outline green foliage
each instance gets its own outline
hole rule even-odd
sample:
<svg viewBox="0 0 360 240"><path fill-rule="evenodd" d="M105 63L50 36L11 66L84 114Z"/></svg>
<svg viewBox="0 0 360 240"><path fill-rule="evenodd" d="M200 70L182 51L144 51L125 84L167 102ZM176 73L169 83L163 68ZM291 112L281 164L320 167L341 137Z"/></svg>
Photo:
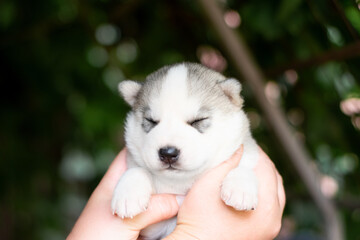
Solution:
<svg viewBox="0 0 360 240"><path fill-rule="evenodd" d="M123 123L129 107L117 95L117 82L126 79L143 80L147 74L164 65L182 61L202 61L201 47L206 46L221 53L218 40L210 25L203 17L201 10L196 1L129 1L97 0L87 1L57 0L15 1L5 0L0 3L0 74L1 84L0 105L0 229L1 239L63 239L70 230L94 188L114 157L124 145L123 134ZM339 108L340 102L351 97L359 98L360 58L327 59L321 63L315 62L309 67L301 67L298 61L320 56L328 51L338 49L341 56L341 49L355 42L360 34L360 12L352 0L338 1L343 12L353 29L353 34L331 1L275 0L229 1L224 6L239 12L242 24L235 30L242 33L260 67L268 76L268 98L282 107L296 136L307 146L319 170L337 184L338 189L334 196L345 223L348 239L358 239L360 218L358 197L360 143L359 130L353 122L357 115L347 117ZM278 239L318 239L321 234L321 217L301 181L288 161L261 117L251 93L244 82L245 110L250 112L254 135L259 143L269 154L283 176L287 194L287 206L284 217L289 235ZM227 62L224 75L235 76L231 63ZM295 63L292 68L281 68L289 63ZM284 70L273 73L279 67Z"/></svg>

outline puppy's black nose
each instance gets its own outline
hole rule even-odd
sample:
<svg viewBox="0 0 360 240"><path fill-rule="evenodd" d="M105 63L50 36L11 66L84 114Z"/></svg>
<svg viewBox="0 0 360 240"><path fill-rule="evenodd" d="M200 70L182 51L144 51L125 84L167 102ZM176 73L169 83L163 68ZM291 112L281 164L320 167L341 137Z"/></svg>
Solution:
<svg viewBox="0 0 360 240"><path fill-rule="evenodd" d="M167 147L161 148L158 153L159 153L159 157L161 161L165 163L172 164L176 162L179 158L180 150L174 147L169 146Z"/></svg>

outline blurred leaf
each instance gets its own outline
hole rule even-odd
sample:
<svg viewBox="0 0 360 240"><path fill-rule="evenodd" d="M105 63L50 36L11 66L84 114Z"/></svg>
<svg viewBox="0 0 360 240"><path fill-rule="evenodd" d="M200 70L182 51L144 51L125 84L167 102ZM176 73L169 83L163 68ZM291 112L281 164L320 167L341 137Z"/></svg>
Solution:
<svg viewBox="0 0 360 240"><path fill-rule="evenodd" d="M281 22L283 22L287 21L291 18L293 18L294 14L298 9L303 0L292 0L290 1L286 0L282 0L278 9L277 14L277 20Z"/></svg>
<svg viewBox="0 0 360 240"><path fill-rule="evenodd" d="M16 6L14 2L10 1L4 1L0 3L0 28L1 30L5 30L8 29L13 22L16 16Z"/></svg>
<svg viewBox="0 0 360 240"><path fill-rule="evenodd" d="M273 8L271 2L264 2L260 7L254 4L250 4L245 6L241 9L241 15L243 20L243 24L247 26L260 35L261 35L268 40L273 40L280 36L282 32L279 25L277 24L273 15Z"/></svg>
<svg viewBox="0 0 360 240"><path fill-rule="evenodd" d="M346 15L349 20L354 28L360 33L360 9L357 9L352 6L350 6L345 9L345 11Z"/></svg>

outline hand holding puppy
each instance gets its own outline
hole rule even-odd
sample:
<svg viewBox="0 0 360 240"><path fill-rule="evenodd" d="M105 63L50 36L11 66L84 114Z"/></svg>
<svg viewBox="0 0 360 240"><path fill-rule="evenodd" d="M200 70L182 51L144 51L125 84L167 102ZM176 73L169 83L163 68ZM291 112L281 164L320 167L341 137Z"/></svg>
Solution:
<svg viewBox="0 0 360 240"><path fill-rule="evenodd" d="M163 220L173 217L177 214L179 207L174 195L164 194L152 195L147 211L143 212L132 219L122 219L112 214L110 206L114 188L126 169L126 151L124 148L118 155L110 166L103 178L93 193L68 237L67 240L75 240L79 239L94 240L102 239L111 240L117 240L121 239L126 240L133 240L137 239L141 230L150 225Z"/></svg>
<svg viewBox="0 0 360 240"><path fill-rule="evenodd" d="M259 180L259 202L256 211L239 212L230 207L226 206L220 198L220 186L225 175L238 164L241 157L241 152L237 152L232 158L209 171L200 179L194 185L186 197L180 210L174 195L162 194L152 196L148 210L131 219L122 219L111 214L110 204L114 187L123 173L126 169L125 158L127 151L123 150L114 161L90 198L86 206L67 239L130 239L137 239L142 229L156 222L171 218L178 213L178 224L174 232L170 235L166 239L239 239L272 239L278 234L281 224L281 218L285 203L285 196L281 178L271 161L264 152L260 151L260 157L255 172Z"/></svg>
<svg viewBox="0 0 360 240"><path fill-rule="evenodd" d="M164 239L169 240L206 239L208 240L229 239L274 239L280 231L282 214L285 206L285 195L282 180L273 163L261 149L260 151L258 163L254 170L259 180L259 202L256 210L252 211L237 211L230 207L224 204L220 197L221 185L224 178L231 170L237 166L241 158L242 152L241 148L228 160L224 162L217 167L209 171L200 179L195 183L187 195L178 213L178 222L174 232Z"/></svg>

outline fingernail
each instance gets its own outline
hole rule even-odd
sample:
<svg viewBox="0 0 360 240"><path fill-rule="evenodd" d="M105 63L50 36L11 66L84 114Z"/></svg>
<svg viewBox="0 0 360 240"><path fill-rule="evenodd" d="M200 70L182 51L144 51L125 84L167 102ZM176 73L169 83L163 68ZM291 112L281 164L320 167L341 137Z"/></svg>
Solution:
<svg viewBox="0 0 360 240"><path fill-rule="evenodd" d="M237 149L236 154L241 154L243 151L243 147L244 149L243 143L240 147L240 148Z"/></svg>
<svg viewBox="0 0 360 240"><path fill-rule="evenodd" d="M185 198L185 196L183 195L176 195L176 200L178 204L178 206L181 206Z"/></svg>

